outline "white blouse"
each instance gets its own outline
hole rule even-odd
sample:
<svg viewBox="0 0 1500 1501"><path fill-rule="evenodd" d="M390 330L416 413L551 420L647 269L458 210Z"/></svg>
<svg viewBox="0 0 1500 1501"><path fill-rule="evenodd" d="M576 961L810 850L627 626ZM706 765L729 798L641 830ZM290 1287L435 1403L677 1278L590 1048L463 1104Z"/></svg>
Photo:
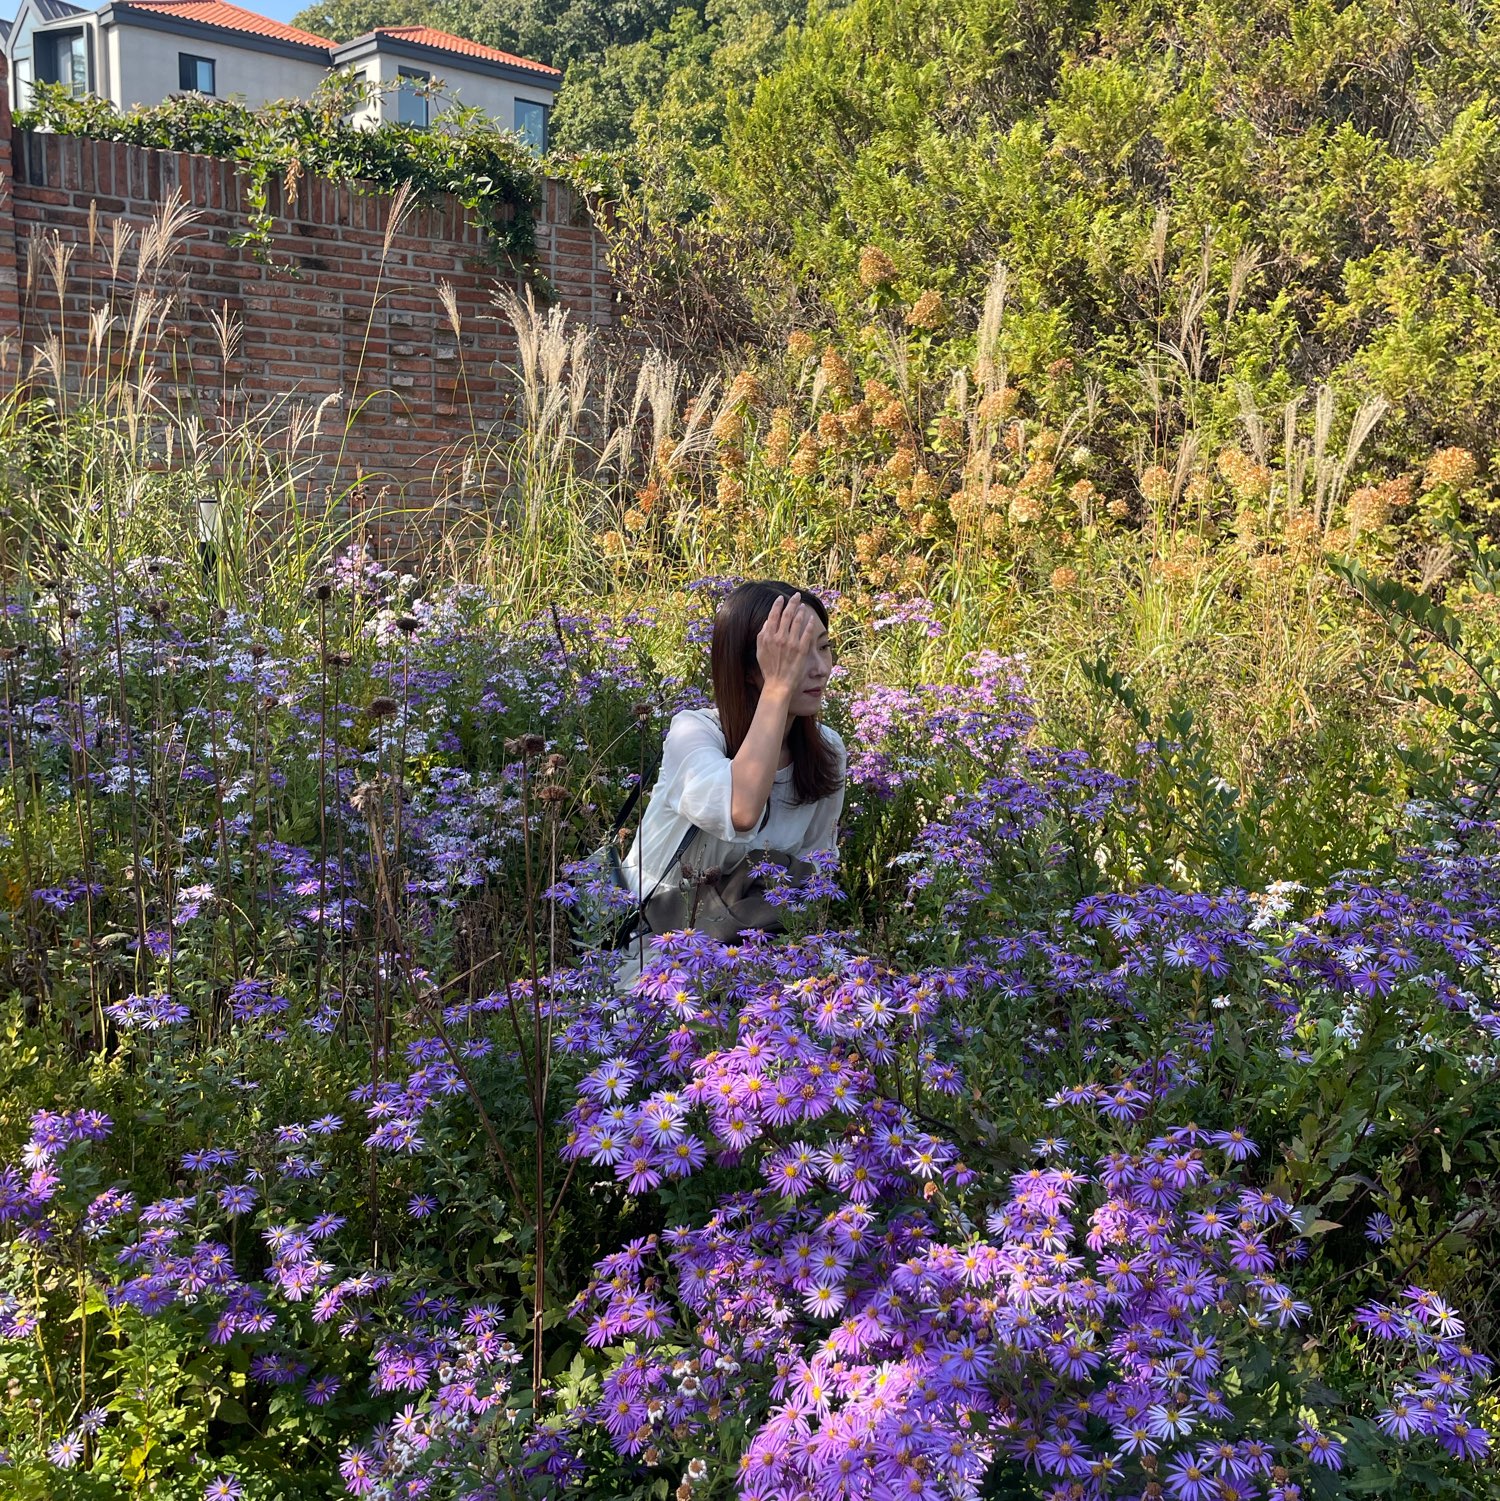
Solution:
<svg viewBox="0 0 1500 1501"><path fill-rule="evenodd" d="M812 802L796 803L792 767L778 768L769 800L769 816L748 831L735 830L731 812L732 768L715 708L682 711L673 718L666 738L662 766L634 841L622 864L625 879L639 898L651 896L690 827L703 831L688 853L690 865L699 870L728 868L752 849L780 850L805 858L814 851L836 851L838 821L844 802L843 778L848 760L842 739L827 725L820 728L835 750L840 782L838 790Z"/></svg>

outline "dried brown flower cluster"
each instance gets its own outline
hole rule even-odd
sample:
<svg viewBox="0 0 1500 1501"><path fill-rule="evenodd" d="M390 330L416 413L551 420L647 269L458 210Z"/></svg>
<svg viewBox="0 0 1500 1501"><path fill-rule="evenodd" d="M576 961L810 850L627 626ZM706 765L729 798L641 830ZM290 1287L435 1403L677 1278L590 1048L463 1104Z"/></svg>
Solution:
<svg viewBox="0 0 1500 1501"><path fill-rule="evenodd" d="M790 408L779 407L773 412L763 451L765 464L774 471L784 468L790 456L792 444L792 414Z"/></svg>
<svg viewBox="0 0 1500 1501"><path fill-rule="evenodd" d="M1467 449L1460 447L1450 447L1435 452L1429 460L1424 473L1422 490L1429 491L1439 486L1446 486L1457 491L1466 490L1473 484L1477 473L1477 465L1474 455Z"/></svg>
<svg viewBox="0 0 1500 1501"><path fill-rule="evenodd" d="M819 465L820 444L816 433L810 429L803 432L799 438L790 462L790 471L796 478L807 479L818 473Z"/></svg>
<svg viewBox="0 0 1500 1501"><path fill-rule="evenodd" d="M1237 447L1226 447L1217 455L1216 468L1237 499L1244 501L1262 498L1270 492L1271 472L1265 465L1256 462Z"/></svg>
<svg viewBox="0 0 1500 1501"><path fill-rule="evenodd" d="M1008 418L1014 410L1017 403L1017 393L1015 389L1007 386L991 392L982 398L977 407L977 418L983 426L995 427Z"/></svg>
<svg viewBox="0 0 1500 1501"><path fill-rule="evenodd" d="M746 428L746 419L743 411L739 406L727 405L717 414L711 429L712 437L722 445L737 443L744 435Z"/></svg>
<svg viewBox="0 0 1500 1501"><path fill-rule="evenodd" d="M861 250L858 267L858 276L861 286L867 290L889 284L897 276L897 267L887 252L877 246L867 245Z"/></svg>
<svg viewBox="0 0 1500 1501"><path fill-rule="evenodd" d="M1154 464L1146 469L1140 476L1139 485L1142 494L1147 501L1153 504L1163 504L1171 498L1173 481L1171 473L1164 465Z"/></svg>
<svg viewBox="0 0 1500 1501"><path fill-rule="evenodd" d="M907 326L914 329L931 331L943 328L948 318L941 294L935 290L929 289L921 294L908 311L906 317Z"/></svg>
<svg viewBox="0 0 1500 1501"><path fill-rule="evenodd" d="M1377 529L1387 524L1395 513L1409 506L1413 497L1413 476L1402 475L1378 485L1369 485L1358 488L1349 497L1347 504L1347 516L1351 537L1357 537L1360 533Z"/></svg>
<svg viewBox="0 0 1500 1501"><path fill-rule="evenodd" d="M830 392L839 397L847 399L852 395L854 380L852 367L847 359L831 345L823 354L820 364L820 370Z"/></svg>
<svg viewBox="0 0 1500 1501"><path fill-rule="evenodd" d="M742 369L736 373L726 394L726 404L739 407L756 406L764 399L764 385L759 375L748 369Z"/></svg>

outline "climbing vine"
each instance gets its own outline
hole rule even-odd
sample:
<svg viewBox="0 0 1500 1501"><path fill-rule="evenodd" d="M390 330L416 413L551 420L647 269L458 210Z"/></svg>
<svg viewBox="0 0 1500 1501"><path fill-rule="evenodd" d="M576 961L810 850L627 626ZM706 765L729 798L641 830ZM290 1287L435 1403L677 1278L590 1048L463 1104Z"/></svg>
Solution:
<svg viewBox="0 0 1500 1501"><path fill-rule="evenodd" d="M311 174L367 191L390 192L406 182L422 203L451 195L466 207L471 222L483 231L496 260L530 254L544 177L539 163L519 139L476 108L448 108L437 114L430 129L389 123L367 128L353 125L350 117L378 88L346 72L330 75L309 100L278 100L254 109L235 101L190 94L123 111L101 98L72 98L58 85L36 84L34 105L15 113L15 127L229 158L238 163L248 178L247 228L234 238L268 260L274 222L270 209L271 185L280 179L292 194L300 175Z"/></svg>

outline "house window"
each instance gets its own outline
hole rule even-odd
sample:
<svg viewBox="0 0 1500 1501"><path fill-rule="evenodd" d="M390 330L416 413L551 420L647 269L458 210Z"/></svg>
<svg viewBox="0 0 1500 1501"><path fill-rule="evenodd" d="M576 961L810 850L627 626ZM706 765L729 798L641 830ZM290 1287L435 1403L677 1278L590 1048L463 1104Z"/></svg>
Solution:
<svg viewBox="0 0 1500 1501"><path fill-rule="evenodd" d="M82 28L69 31L41 33L36 36L38 80L62 85L73 98L82 97L89 92L87 42Z"/></svg>
<svg viewBox="0 0 1500 1501"><path fill-rule="evenodd" d="M185 92L196 92L207 95L214 95L216 91L215 59L179 52L179 89Z"/></svg>
<svg viewBox="0 0 1500 1501"><path fill-rule="evenodd" d="M418 91L430 81L430 73L413 69L400 68L397 98L397 123L423 128L429 125L428 98Z"/></svg>
<svg viewBox="0 0 1500 1501"><path fill-rule="evenodd" d="M540 153L547 149L548 107L544 104L518 99L515 104L514 126L516 131L533 150Z"/></svg>

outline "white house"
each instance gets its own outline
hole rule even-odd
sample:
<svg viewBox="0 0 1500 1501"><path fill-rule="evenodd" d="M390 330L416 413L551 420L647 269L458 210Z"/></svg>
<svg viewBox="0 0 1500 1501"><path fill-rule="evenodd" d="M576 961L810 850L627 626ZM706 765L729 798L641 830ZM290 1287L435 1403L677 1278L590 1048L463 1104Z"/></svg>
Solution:
<svg viewBox="0 0 1500 1501"><path fill-rule="evenodd" d="M548 144L548 116L562 78L559 69L423 26L384 27L341 44L220 0L112 0L93 11L59 0L21 0L17 15L0 41L9 56L11 95L17 109L30 103L33 80L62 84L77 96L96 94L121 108L158 103L174 94L192 92L237 99L253 107L274 99L306 97L331 70L351 69L383 90L354 119L362 125L387 120L422 126L447 102L480 108L503 128L518 131L538 151Z"/></svg>
<svg viewBox="0 0 1500 1501"><path fill-rule="evenodd" d="M451 101L479 108L506 128L516 130L539 152L548 144L548 116L563 75L555 68L426 27L416 25L381 28L332 48L333 66L352 69L382 89L355 120L370 124L382 119L426 126L431 110ZM429 100L423 87L432 85L436 96Z"/></svg>

